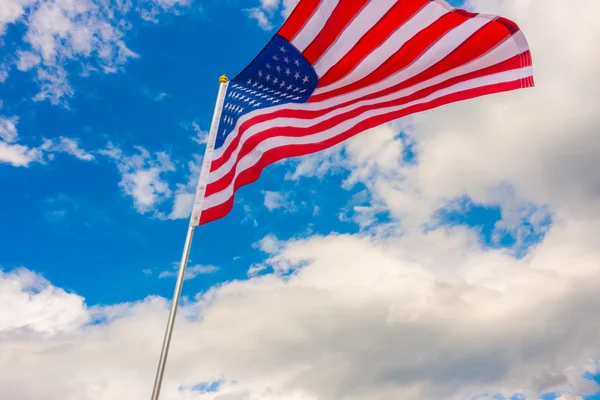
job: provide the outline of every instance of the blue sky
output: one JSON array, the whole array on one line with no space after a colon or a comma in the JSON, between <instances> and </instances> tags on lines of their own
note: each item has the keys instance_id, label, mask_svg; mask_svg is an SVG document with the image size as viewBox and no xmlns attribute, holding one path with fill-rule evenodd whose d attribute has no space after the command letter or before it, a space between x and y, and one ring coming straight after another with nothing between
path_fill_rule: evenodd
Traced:
<instances>
[{"instance_id":1,"label":"blue sky","mask_svg":"<svg viewBox=\"0 0 600 400\"><path fill-rule=\"evenodd\" d=\"M235 76L259 52L281 22L286 4L267 0L147 1L128 7L110 1L107 9L117 10L112 20L90 11L73 17L72 21L86 21L82 26L99 26L105 22L112 26L111 34L99 42L90 42L91 52L79 51L72 32L48 47L42 24L36 26L32 18L45 7L43 0L27 10L24 16L0 25L0 111L4 143L25 152L26 162L0 158L0 255L0 268L7 274L24 267L45 278L53 286L82 297L89 308L144 301L148 296L171 297L188 221L186 212L204 149L203 139L210 124L220 74ZM382 188L398 188L420 173L420 165L429 159L428 136L410 122L390 125L389 141L403 150L394 162L407 174L396 181L378 181L393 168L360 159L355 148L342 146L315 157L288 161L269 167L257 183L240 189L234 209L226 218L196 229L189 266L194 277L185 282L183 293L189 300L208 290L236 280L247 281L254 266L260 275L271 275L282 243L341 236L389 239L390 231L410 231L414 210L399 210L400 199L392 201ZM416 198L405 204L424 205L431 212L417 224L418 235L461 228L474 237L477 254L499 254L517 262L528 262L566 207L554 197L533 185L528 186L508 175L490 178L481 190L465 181L437 197L426 184L418 189ZM52 29L62 29L58 22Z\"/></svg>"},{"instance_id":2,"label":"blue sky","mask_svg":"<svg viewBox=\"0 0 600 400\"><path fill-rule=\"evenodd\" d=\"M219 77L223 72L233 78L259 51L273 34L258 28L239 2L230 1L222 4L193 5L179 15L164 15L157 24L133 16L134 29L127 33L127 46L140 57L131 60L118 72L110 74L94 73L81 77L81 64L72 61L65 66L75 95L62 97L55 106L49 101L30 101L38 89L34 71L13 71L3 85L3 115L17 115L20 144L36 147L43 139L76 138L82 149L102 149L110 143L133 155L137 145L151 153L165 152L177 166L168 175L170 184L187 184L186 164L203 154L204 145L194 142L194 123L201 130L209 129ZM167 269L179 258L186 228L186 218L173 221L153 217L153 211L141 215L119 186L119 172L109 158L100 155L88 162L60 153L54 160L32 164L26 168L1 167L2 184L15 195L2 197L2 209L11 211L0 216L2 225L12 227L1 232L2 267L32 266L57 285L79 292L92 304L131 301L153 294L169 296L173 281L156 279L157 273ZM242 190L234 211L226 219L196 230L191 263L221 266L219 272L186 283L184 293L193 294L221 281L244 277L248 263L260 262L262 254L251 246L270 232L283 239L309 233L354 233L359 229L354 223L340 221L339 212L360 188L348 191L340 187L348 172L340 171L323 179L305 179L299 182L284 180L289 164L270 167L258 183ZM489 233L500 218L498 210L483 207L448 217L448 223L465 223L483 228L486 241L491 241ZM296 205L294 213L277 211L275 215L264 207L264 191L284 191ZM21 46L22 25L8 26L1 55L9 60ZM166 214L173 202L170 198L156 207Z\"/></svg>"}]
</instances>

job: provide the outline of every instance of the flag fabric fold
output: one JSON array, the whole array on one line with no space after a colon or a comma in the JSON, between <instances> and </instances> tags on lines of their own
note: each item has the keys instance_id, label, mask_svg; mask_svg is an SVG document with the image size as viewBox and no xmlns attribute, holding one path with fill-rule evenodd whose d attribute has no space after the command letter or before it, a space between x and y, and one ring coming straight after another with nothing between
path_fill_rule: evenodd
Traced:
<instances>
[{"instance_id":1,"label":"flag fabric fold","mask_svg":"<svg viewBox=\"0 0 600 400\"><path fill-rule=\"evenodd\" d=\"M254 60L228 84L220 111L218 128L206 173L202 178L203 189L197 196L192 214L192 224L199 225L224 217L233 208L234 194L239 188L257 180L265 167L285 158L307 155L332 147L363 131L393 120L448 104L486 95L534 86L531 56L526 38L515 23L503 17L473 13L452 7L445 0L301 0L279 30Z\"/></svg>"}]
</instances>

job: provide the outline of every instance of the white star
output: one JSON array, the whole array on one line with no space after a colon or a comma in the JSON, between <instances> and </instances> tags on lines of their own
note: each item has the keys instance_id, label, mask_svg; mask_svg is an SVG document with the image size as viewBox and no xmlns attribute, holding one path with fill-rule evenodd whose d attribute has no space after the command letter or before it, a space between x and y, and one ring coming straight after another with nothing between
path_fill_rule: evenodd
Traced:
<instances>
[{"instance_id":1,"label":"white star","mask_svg":"<svg viewBox=\"0 0 600 400\"><path fill-rule=\"evenodd\" d=\"M280 102L280 100L278 99L274 100L273 103L275 103L275 104Z\"/></svg>"},{"instance_id":2,"label":"white star","mask_svg":"<svg viewBox=\"0 0 600 400\"><path fill-rule=\"evenodd\" d=\"M278 78L275 78L273 81L274 84L277 84L279 82Z\"/></svg>"},{"instance_id":3,"label":"white star","mask_svg":"<svg viewBox=\"0 0 600 400\"><path fill-rule=\"evenodd\" d=\"M265 86L261 84L261 85L258 86L258 89L261 89Z\"/></svg>"},{"instance_id":4,"label":"white star","mask_svg":"<svg viewBox=\"0 0 600 400\"><path fill-rule=\"evenodd\" d=\"M266 80L269 81L271 80L271 75L269 74L266 75Z\"/></svg>"},{"instance_id":5,"label":"white star","mask_svg":"<svg viewBox=\"0 0 600 400\"><path fill-rule=\"evenodd\" d=\"M271 101L275 99L276 98L272 97L270 97L266 100Z\"/></svg>"},{"instance_id":6,"label":"white star","mask_svg":"<svg viewBox=\"0 0 600 400\"><path fill-rule=\"evenodd\" d=\"M306 75L303 79L303 83L307 83L309 81L309 77Z\"/></svg>"},{"instance_id":7,"label":"white star","mask_svg":"<svg viewBox=\"0 0 600 400\"><path fill-rule=\"evenodd\" d=\"M272 60L279 61L279 59L275 54L272 58L274 59Z\"/></svg>"},{"instance_id":8,"label":"white star","mask_svg":"<svg viewBox=\"0 0 600 400\"><path fill-rule=\"evenodd\" d=\"M262 78L263 77L263 73L262 70L259 70L258 72L258 76Z\"/></svg>"},{"instance_id":9,"label":"white star","mask_svg":"<svg viewBox=\"0 0 600 400\"><path fill-rule=\"evenodd\" d=\"M263 103L258 102L253 106L256 107L257 107L261 105Z\"/></svg>"},{"instance_id":10,"label":"white star","mask_svg":"<svg viewBox=\"0 0 600 400\"><path fill-rule=\"evenodd\" d=\"M308 89L304 89L299 92L304 93L307 91L307 90Z\"/></svg>"},{"instance_id":11,"label":"white star","mask_svg":"<svg viewBox=\"0 0 600 400\"><path fill-rule=\"evenodd\" d=\"M295 87L297 88L293 88L295 89L292 91L297 92L301 89L299 87Z\"/></svg>"},{"instance_id":12,"label":"white star","mask_svg":"<svg viewBox=\"0 0 600 400\"><path fill-rule=\"evenodd\" d=\"M296 80L300 78L300 73L298 72L296 72L294 76L294 77Z\"/></svg>"},{"instance_id":13,"label":"white star","mask_svg":"<svg viewBox=\"0 0 600 400\"><path fill-rule=\"evenodd\" d=\"M252 105L256 103L256 102L257 101L253 100L249 102L249 105Z\"/></svg>"},{"instance_id":14,"label":"white star","mask_svg":"<svg viewBox=\"0 0 600 400\"><path fill-rule=\"evenodd\" d=\"M284 60L285 63L289 63L289 58L287 57L285 57Z\"/></svg>"},{"instance_id":15,"label":"white star","mask_svg":"<svg viewBox=\"0 0 600 400\"><path fill-rule=\"evenodd\" d=\"M276 69L279 74L282 70L280 66L278 65L277 65Z\"/></svg>"},{"instance_id":16,"label":"white star","mask_svg":"<svg viewBox=\"0 0 600 400\"><path fill-rule=\"evenodd\" d=\"M239 108L241 109L237 112L239 113L243 112L244 108Z\"/></svg>"},{"instance_id":17,"label":"white star","mask_svg":"<svg viewBox=\"0 0 600 400\"><path fill-rule=\"evenodd\" d=\"M280 49L281 52L286 53L286 50L284 46L281 46Z\"/></svg>"},{"instance_id":18,"label":"white star","mask_svg":"<svg viewBox=\"0 0 600 400\"><path fill-rule=\"evenodd\" d=\"M293 98L295 99L293 100L299 100L302 98L298 96L297 96Z\"/></svg>"},{"instance_id":19,"label":"white star","mask_svg":"<svg viewBox=\"0 0 600 400\"><path fill-rule=\"evenodd\" d=\"M291 74L291 70L288 68L287 67L285 72L287 76L290 76Z\"/></svg>"},{"instance_id":20,"label":"white star","mask_svg":"<svg viewBox=\"0 0 600 400\"><path fill-rule=\"evenodd\" d=\"M247 82L248 85L252 83L252 81L250 78Z\"/></svg>"},{"instance_id":21,"label":"white star","mask_svg":"<svg viewBox=\"0 0 600 400\"><path fill-rule=\"evenodd\" d=\"M271 65L268 63L266 63L265 66L267 69L271 69Z\"/></svg>"},{"instance_id":22,"label":"white star","mask_svg":"<svg viewBox=\"0 0 600 400\"><path fill-rule=\"evenodd\" d=\"M298 59L297 58L294 62L294 63L298 68L300 65L300 63Z\"/></svg>"},{"instance_id":23,"label":"white star","mask_svg":"<svg viewBox=\"0 0 600 400\"><path fill-rule=\"evenodd\" d=\"M280 87L284 87L286 84L285 80L284 82L283 80L280 85Z\"/></svg>"},{"instance_id":24,"label":"white star","mask_svg":"<svg viewBox=\"0 0 600 400\"><path fill-rule=\"evenodd\" d=\"M291 84L287 87L287 90L291 90L294 86Z\"/></svg>"},{"instance_id":25,"label":"white star","mask_svg":"<svg viewBox=\"0 0 600 400\"><path fill-rule=\"evenodd\" d=\"M253 82L255 83L251 86L256 87L258 86L258 82Z\"/></svg>"}]
</instances>

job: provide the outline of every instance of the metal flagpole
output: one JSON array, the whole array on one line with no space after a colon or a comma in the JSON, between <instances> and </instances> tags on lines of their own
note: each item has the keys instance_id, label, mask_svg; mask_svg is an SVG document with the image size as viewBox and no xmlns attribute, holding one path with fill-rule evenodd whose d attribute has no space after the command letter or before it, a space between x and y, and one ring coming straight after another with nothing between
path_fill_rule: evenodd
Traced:
<instances>
[{"instance_id":1,"label":"metal flagpole","mask_svg":"<svg viewBox=\"0 0 600 400\"><path fill-rule=\"evenodd\" d=\"M164 338L151 400L158 400L159 398L163 378L177 310L183 284L195 227L199 222L199 210L202 208L197 206L202 202L206 186L206 182L216 138L228 81L227 77L224 75L219 78L220 84L215 109L207 142L205 154L193 212L191 221L187 233L176 284L169 318Z\"/></svg>"}]
</instances>

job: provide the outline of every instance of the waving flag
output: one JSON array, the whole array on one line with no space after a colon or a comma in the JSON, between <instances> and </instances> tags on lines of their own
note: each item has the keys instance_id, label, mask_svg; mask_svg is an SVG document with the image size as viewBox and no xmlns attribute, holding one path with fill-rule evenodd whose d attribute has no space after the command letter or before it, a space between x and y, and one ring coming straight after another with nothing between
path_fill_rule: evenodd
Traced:
<instances>
[{"instance_id":1,"label":"waving flag","mask_svg":"<svg viewBox=\"0 0 600 400\"><path fill-rule=\"evenodd\" d=\"M533 86L532 62L526 38L515 23L502 17L473 13L452 7L443 0L301 0L276 35L249 65L223 88L224 99L217 107L207 157L196 195L191 225L204 224L224 216L232 209L235 190L256 180L266 166L285 158L305 155L329 148L359 133L392 120L455 102L490 94Z\"/></svg>"}]
</instances>

